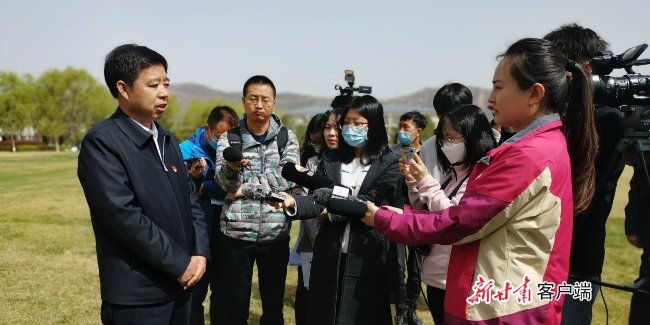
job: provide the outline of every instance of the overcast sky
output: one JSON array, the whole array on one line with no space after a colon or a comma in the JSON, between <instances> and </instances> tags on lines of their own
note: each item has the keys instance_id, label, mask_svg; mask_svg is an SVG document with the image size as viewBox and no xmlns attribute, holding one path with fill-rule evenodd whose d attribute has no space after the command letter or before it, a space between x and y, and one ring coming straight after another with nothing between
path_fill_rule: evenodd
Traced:
<instances>
[{"instance_id":1,"label":"overcast sky","mask_svg":"<svg viewBox=\"0 0 650 325\"><path fill-rule=\"evenodd\" d=\"M126 43L145 45L164 55L169 63L169 76L173 83L194 82L225 91L239 91L247 78L256 74L264 74L271 78L280 92L291 92L329 97L335 95L334 84L343 84L343 70L354 69L358 84L372 86L376 97L387 98L406 94L428 87L438 87L451 80L469 85L489 88L496 62L495 56L516 40L525 37L540 37L564 23L576 22L593 29L609 42L613 51L619 53L632 46L650 42L650 0L606 1L481 1L320 1L232 1L207 1L203 2L177 1L85 1L0 1L0 70L38 75L45 70L70 66L86 69L103 83L103 59L113 47ZM640 72L650 74L650 68L642 68ZM650 58L650 49L643 57Z\"/></svg>"}]
</instances>

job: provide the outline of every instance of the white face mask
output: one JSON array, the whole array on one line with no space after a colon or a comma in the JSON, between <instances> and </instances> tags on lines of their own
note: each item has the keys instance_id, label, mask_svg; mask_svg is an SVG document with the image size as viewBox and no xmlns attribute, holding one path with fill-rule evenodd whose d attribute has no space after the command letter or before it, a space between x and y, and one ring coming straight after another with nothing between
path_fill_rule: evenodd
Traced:
<instances>
[{"instance_id":1,"label":"white face mask","mask_svg":"<svg viewBox=\"0 0 650 325\"><path fill-rule=\"evenodd\" d=\"M444 141L441 149L443 153L447 158L452 165L457 163L463 160L466 154L466 149L464 143L459 143L455 144L445 141Z\"/></svg>"}]
</instances>

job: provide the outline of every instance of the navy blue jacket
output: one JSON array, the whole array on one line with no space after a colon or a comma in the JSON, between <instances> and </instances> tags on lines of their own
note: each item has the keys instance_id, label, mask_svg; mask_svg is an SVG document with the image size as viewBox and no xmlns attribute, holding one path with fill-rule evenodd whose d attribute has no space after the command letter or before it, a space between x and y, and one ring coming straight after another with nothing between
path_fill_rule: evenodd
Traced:
<instances>
[{"instance_id":1,"label":"navy blue jacket","mask_svg":"<svg viewBox=\"0 0 650 325\"><path fill-rule=\"evenodd\" d=\"M156 124L159 133L158 138L163 164L153 141L153 136L144 130L119 108L111 117L92 128L85 136L81 146L78 164L78 176L88 203L95 237L102 299L110 303L130 305L150 304L173 300L182 289L176 279L184 273L192 255L202 255L209 259L209 248L206 224L191 177L187 172L175 137Z\"/></svg>"}]
</instances>

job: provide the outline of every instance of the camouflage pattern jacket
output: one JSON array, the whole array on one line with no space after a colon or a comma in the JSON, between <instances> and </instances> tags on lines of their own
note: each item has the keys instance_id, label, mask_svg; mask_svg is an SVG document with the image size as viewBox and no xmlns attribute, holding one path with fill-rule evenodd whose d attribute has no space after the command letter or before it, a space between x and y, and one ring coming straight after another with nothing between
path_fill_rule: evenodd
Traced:
<instances>
[{"instance_id":1,"label":"camouflage pattern jacket","mask_svg":"<svg viewBox=\"0 0 650 325\"><path fill-rule=\"evenodd\" d=\"M240 120L239 127L241 135L243 159L248 159L252 162L239 171L234 171L228 167L223 156L223 151L230 146L225 132L219 139L215 166L216 170L215 177L220 186L228 193L236 192L241 185L245 183L262 184L276 192L289 190L294 184L282 178L281 173L282 168L288 161L299 165L299 143L296 136L292 131L288 129L288 140L282 157L280 157L277 145L277 135L281 127L280 118L273 113L265 141L262 145L254 139L248 130L246 124L245 113ZM221 215L221 232L230 238L252 242L266 243L283 240L289 238L290 221L286 219L283 210L276 209L261 200L248 199L244 197L237 198L233 201L227 196L224 201L223 211Z\"/></svg>"}]
</instances>

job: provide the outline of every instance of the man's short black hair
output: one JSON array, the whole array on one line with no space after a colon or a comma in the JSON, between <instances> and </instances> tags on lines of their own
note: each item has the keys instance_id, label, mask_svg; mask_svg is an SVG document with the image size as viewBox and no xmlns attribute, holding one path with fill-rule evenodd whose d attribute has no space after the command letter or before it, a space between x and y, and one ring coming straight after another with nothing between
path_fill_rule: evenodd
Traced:
<instances>
[{"instance_id":1,"label":"man's short black hair","mask_svg":"<svg viewBox=\"0 0 650 325\"><path fill-rule=\"evenodd\" d=\"M167 72L168 66L166 59L161 55L155 51L144 46L140 46L135 44L125 44L115 48L106 56L104 70L104 76L108 87L113 97L117 99L118 95L117 82L121 80L131 87L139 75L141 71L154 65L161 64Z\"/></svg>"},{"instance_id":2,"label":"man's short black hair","mask_svg":"<svg viewBox=\"0 0 650 325\"><path fill-rule=\"evenodd\" d=\"M423 130L427 127L428 122L427 118L420 113L416 111L412 111L404 114L400 117L400 121L403 121L412 120L416 127L421 129Z\"/></svg>"},{"instance_id":3,"label":"man's short black hair","mask_svg":"<svg viewBox=\"0 0 650 325\"><path fill-rule=\"evenodd\" d=\"M473 97L471 92L465 85L458 83L448 83L438 90L433 99L433 105L435 110L441 117L454 108L464 105L471 105L473 101Z\"/></svg>"},{"instance_id":4,"label":"man's short black hair","mask_svg":"<svg viewBox=\"0 0 650 325\"><path fill-rule=\"evenodd\" d=\"M561 52L569 58L580 64L583 64L595 57L598 51L606 50L610 44L605 41L595 32L589 28L585 28L577 24L573 23L564 25L557 29L547 34L544 38L559 47Z\"/></svg>"},{"instance_id":5,"label":"man's short black hair","mask_svg":"<svg viewBox=\"0 0 650 325\"><path fill-rule=\"evenodd\" d=\"M210 113L208 117L207 122L208 126L213 129L217 127L215 126L221 121L225 121L231 127L237 127L239 118L237 113L231 107L227 106L216 106Z\"/></svg>"},{"instance_id":6,"label":"man's short black hair","mask_svg":"<svg viewBox=\"0 0 650 325\"><path fill-rule=\"evenodd\" d=\"M246 97L250 85L269 85L273 90L273 97L275 100L276 94L276 89L273 83L268 77L260 75L256 75L248 79L244 85L243 90L243 97Z\"/></svg>"}]
</instances>

